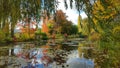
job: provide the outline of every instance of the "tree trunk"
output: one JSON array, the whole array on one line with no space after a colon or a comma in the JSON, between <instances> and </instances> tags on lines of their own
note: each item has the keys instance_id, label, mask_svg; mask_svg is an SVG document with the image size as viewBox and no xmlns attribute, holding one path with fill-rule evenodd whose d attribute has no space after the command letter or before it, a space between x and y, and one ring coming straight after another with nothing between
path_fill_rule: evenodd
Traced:
<instances>
[{"instance_id":1,"label":"tree trunk","mask_svg":"<svg viewBox=\"0 0 120 68\"><path fill-rule=\"evenodd\" d=\"M12 22L11 25L11 38L14 38L14 31L15 23Z\"/></svg>"},{"instance_id":2,"label":"tree trunk","mask_svg":"<svg viewBox=\"0 0 120 68\"><path fill-rule=\"evenodd\" d=\"M11 38L14 38L14 29L15 28L11 27Z\"/></svg>"}]
</instances>

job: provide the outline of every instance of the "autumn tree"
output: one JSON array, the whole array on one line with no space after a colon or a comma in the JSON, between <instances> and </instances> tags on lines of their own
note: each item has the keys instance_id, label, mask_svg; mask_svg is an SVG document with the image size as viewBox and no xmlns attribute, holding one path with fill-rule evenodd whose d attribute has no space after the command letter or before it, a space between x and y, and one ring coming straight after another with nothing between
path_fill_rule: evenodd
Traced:
<instances>
[{"instance_id":1,"label":"autumn tree","mask_svg":"<svg viewBox=\"0 0 120 68\"><path fill-rule=\"evenodd\" d=\"M73 26L72 22L67 20L67 16L65 14L62 10L57 10L55 14L54 20L53 24L54 23L53 27L55 31L58 31L56 32L61 34L62 32L62 34L66 33L70 34L71 32L72 24ZM67 27L66 28L66 26L67 26Z\"/></svg>"},{"instance_id":2,"label":"autumn tree","mask_svg":"<svg viewBox=\"0 0 120 68\"><path fill-rule=\"evenodd\" d=\"M51 36L55 28L56 23L55 22L52 18L51 20L48 20L47 26L49 29L48 30L50 34Z\"/></svg>"},{"instance_id":3,"label":"autumn tree","mask_svg":"<svg viewBox=\"0 0 120 68\"><path fill-rule=\"evenodd\" d=\"M119 6L120 8L120 3L118 3L118 0L110 1L112 0L98 0L93 4L93 8L92 8L93 10L91 14L92 14L92 18L96 28L97 28L98 32L100 35L99 44L100 46L99 47L101 51L102 52L108 56L109 56L109 58L105 57L105 59L101 59L105 61L103 63L101 60L100 64L96 61L94 61L98 63L98 65L99 65L103 67L113 67L117 68L119 65L119 63L120 61L116 61L120 59L116 56L119 56L117 55L119 51L120 50L116 49L116 47L119 48L118 41L119 41L118 38L120 38L120 36L118 35L120 32L119 28L117 27L120 27L120 23L119 25L120 20L117 19L120 17L119 14L120 10ZM109 62L106 60L111 60L110 63L106 63ZM115 30L115 34L114 32ZM115 35L116 33L116 37ZM111 49L112 48L114 49Z\"/></svg>"},{"instance_id":4,"label":"autumn tree","mask_svg":"<svg viewBox=\"0 0 120 68\"><path fill-rule=\"evenodd\" d=\"M37 20L38 23L40 16L43 16L42 13L45 9L48 13L49 16L49 13L54 12L55 12L55 4L58 2L53 0L51 1L37 0L33 1L35 0L16 0L18 1L14 0L1 0L0 3L1 10L0 11L0 17L1 15L0 20L0 24L2 29L3 28L6 20L9 19L11 24L11 37L15 36L14 35L14 29L16 24L18 20L22 20L26 18L27 19L26 21L29 25L30 21L28 21L32 18L31 17Z\"/></svg>"}]
</instances>

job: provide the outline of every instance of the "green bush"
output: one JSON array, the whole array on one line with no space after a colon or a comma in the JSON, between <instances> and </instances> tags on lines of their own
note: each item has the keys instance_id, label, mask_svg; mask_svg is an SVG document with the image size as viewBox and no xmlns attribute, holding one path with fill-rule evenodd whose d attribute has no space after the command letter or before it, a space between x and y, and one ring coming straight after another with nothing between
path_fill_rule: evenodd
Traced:
<instances>
[{"instance_id":1,"label":"green bush","mask_svg":"<svg viewBox=\"0 0 120 68\"><path fill-rule=\"evenodd\" d=\"M6 42L4 41L5 39L5 35L3 31L1 29L0 31L0 42Z\"/></svg>"},{"instance_id":2,"label":"green bush","mask_svg":"<svg viewBox=\"0 0 120 68\"><path fill-rule=\"evenodd\" d=\"M38 29L35 33L36 37L40 36L40 39L45 40L49 39L48 38L48 35L47 37L46 33L41 32L41 29Z\"/></svg>"},{"instance_id":3,"label":"green bush","mask_svg":"<svg viewBox=\"0 0 120 68\"><path fill-rule=\"evenodd\" d=\"M35 33L36 35L40 35L41 33L41 29L38 29Z\"/></svg>"},{"instance_id":4,"label":"green bush","mask_svg":"<svg viewBox=\"0 0 120 68\"><path fill-rule=\"evenodd\" d=\"M0 43L8 43L13 41L13 40L9 35L5 35L7 34L2 30L0 30Z\"/></svg>"},{"instance_id":5,"label":"green bush","mask_svg":"<svg viewBox=\"0 0 120 68\"><path fill-rule=\"evenodd\" d=\"M28 33L25 33L21 35L20 40L22 41L26 41L30 38L29 37Z\"/></svg>"},{"instance_id":6,"label":"green bush","mask_svg":"<svg viewBox=\"0 0 120 68\"><path fill-rule=\"evenodd\" d=\"M87 38L87 35L83 35L81 32L79 33L78 34L80 38Z\"/></svg>"},{"instance_id":7,"label":"green bush","mask_svg":"<svg viewBox=\"0 0 120 68\"><path fill-rule=\"evenodd\" d=\"M5 38L5 42L9 43L13 41L13 38L12 38L9 36Z\"/></svg>"},{"instance_id":8,"label":"green bush","mask_svg":"<svg viewBox=\"0 0 120 68\"><path fill-rule=\"evenodd\" d=\"M46 33L42 33L40 34L41 36L42 41L43 40L47 40L48 39L48 35L47 37Z\"/></svg>"},{"instance_id":9,"label":"green bush","mask_svg":"<svg viewBox=\"0 0 120 68\"><path fill-rule=\"evenodd\" d=\"M56 34L56 38L63 38L64 34L63 35L61 34Z\"/></svg>"}]
</instances>

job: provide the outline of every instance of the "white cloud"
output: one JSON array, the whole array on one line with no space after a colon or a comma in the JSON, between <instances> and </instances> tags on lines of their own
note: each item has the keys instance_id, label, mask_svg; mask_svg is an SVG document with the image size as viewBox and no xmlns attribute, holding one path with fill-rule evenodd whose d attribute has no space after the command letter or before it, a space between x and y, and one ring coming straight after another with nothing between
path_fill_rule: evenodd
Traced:
<instances>
[{"instance_id":1,"label":"white cloud","mask_svg":"<svg viewBox=\"0 0 120 68\"><path fill-rule=\"evenodd\" d=\"M58 8L58 10L62 10L65 14L66 12L66 15L69 17L67 19L71 21L75 24L77 24L78 16L78 12L75 8L74 4L73 3L73 8L71 9L69 5L67 9L66 10L64 4L64 0L57 0L60 2ZM81 18L86 18L87 17L85 13L83 11L80 15L83 17ZM69 4L69 0L67 0L68 5Z\"/></svg>"}]
</instances>

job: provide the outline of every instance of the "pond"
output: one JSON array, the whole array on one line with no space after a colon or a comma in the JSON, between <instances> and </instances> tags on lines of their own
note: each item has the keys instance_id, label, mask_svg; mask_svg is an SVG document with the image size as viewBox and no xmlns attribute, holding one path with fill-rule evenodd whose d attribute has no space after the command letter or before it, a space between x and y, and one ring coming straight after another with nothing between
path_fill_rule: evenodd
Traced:
<instances>
[{"instance_id":1,"label":"pond","mask_svg":"<svg viewBox=\"0 0 120 68\"><path fill-rule=\"evenodd\" d=\"M90 59L84 58L84 53L82 52L80 53L78 49L78 44L76 44L69 42L61 44L57 44L53 45L50 44L42 45L39 46L34 44L35 43L31 43L25 42L27 43L17 43L12 45L14 46L8 47L1 47L0 50L0 68L94 68L94 61L93 61Z\"/></svg>"}]
</instances>

